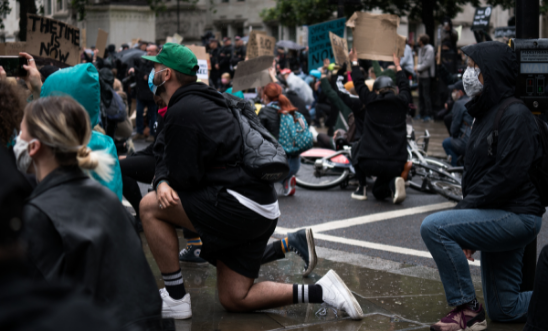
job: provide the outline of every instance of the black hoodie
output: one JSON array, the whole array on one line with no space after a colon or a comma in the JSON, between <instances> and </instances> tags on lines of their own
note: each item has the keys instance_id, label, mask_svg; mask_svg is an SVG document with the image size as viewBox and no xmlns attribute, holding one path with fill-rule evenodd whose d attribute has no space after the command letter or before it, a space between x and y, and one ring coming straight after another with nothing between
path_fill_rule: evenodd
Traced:
<instances>
[{"instance_id":1,"label":"black hoodie","mask_svg":"<svg viewBox=\"0 0 548 331\"><path fill-rule=\"evenodd\" d=\"M202 83L194 83L180 88L174 93L169 102L168 109L164 118L164 128L160 133L154 146L154 152L156 156L156 169L154 181L154 187L162 180L168 180L171 187L177 191L194 191L210 186L221 188L229 188L260 204L270 204L277 200L276 193L272 186L249 175L238 165L241 159L242 141L239 125L226 104L224 97L214 89Z\"/></svg>"},{"instance_id":2,"label":"black hoodie","mask_svg":"<svg viewBox=\"0 0 548 331\"><path fill-rule=\"evenodd\" d=\"M471 58L480 69L484 80L484 87L482 93L471 100L466 106L470 115L475 118L465 156L465 171L463 179L463 189L464 199L458 204L457 209L500 209L519 214L531 214L540 216L546 211L540 201L540 197L528 173L533 162L541 157L542 151L540 145L538 129L532 114L526 106L521 104L511 105L504 113L499 123L499 131L496 155L489 156L487 137L492 133L496 114L499 107L505 99L514 96L518 67L515 53L505 44L498 42L485 42L463 48L463 52Z\"/></svg>"}]
</instances>

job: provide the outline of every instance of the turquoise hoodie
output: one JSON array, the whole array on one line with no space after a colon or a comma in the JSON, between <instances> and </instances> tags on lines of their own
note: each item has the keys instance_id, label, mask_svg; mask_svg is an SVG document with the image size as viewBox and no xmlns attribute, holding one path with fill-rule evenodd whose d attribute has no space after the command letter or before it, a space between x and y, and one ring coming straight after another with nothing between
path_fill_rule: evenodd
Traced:
<instances>
[{"instance_id":1,"label":"turquoise hoodie","mask_svg":"<svg viewBox=\"0 0 548 331\"><path fill-rule=\"evenodd\" d=\"M41 97L66 95L70 96L80 103L88 113L90 118L92 128L98 124L100 113L100 94L99 75L97 70L90 62L59 70L48 77L44 83L41 90ZM117 152L112 138L93 130L88 147L92 150L105 150L114 157L115 161L113 175L111 181L107 182L101 179L96 173L92 172L93 178L108 188L116 194L121 201L123 197L122 189L123 187L120 166L118 160Z\"/></svg>"}]
</instances>

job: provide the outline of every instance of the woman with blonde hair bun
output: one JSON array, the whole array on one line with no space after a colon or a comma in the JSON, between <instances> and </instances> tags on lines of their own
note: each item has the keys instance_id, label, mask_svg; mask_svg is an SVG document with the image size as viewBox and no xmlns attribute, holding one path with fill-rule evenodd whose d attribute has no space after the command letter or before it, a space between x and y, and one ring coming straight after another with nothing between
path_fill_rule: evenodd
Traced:
<instances>
[{"instance_id":1,"label":"woman with blonde hair bun","mask_svg":"<svg viewBox=\"0 0 548 331\"><path fill-rule=\"evenodd\" d=\"M106 180L112 175L111 171L114 160L110 154L104 151L92 151L87 147L91 134L89 115L80 104L70 97L46 97L37 100L27 105L21 126L21 131L16 140L14 150L18 169L23 172L35 172L38 184L24 207L23 237L26 241L28 258L34 275L37 279L73 281L76 287L82 288L95 303L110 310L125 330L161 322L161 301L153 275L143 253L140 240L132 224L131 217L113 192L90 177L89 172L93 170L101 179Z\"/></svg>"}]
</instances>

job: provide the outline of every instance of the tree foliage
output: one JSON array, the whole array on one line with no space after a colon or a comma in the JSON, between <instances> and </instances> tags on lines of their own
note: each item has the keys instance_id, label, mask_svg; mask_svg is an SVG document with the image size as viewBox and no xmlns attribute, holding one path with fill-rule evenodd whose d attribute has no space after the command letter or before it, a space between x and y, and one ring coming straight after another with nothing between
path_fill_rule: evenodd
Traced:
<instances>
[{"instance_id":1,"label":"tree foliage","mask_svg":"<svg viewBox=\"0 0 548 331\"><path fill-rule=\"evenodd\" d=\"M515 8L516 2L515 0L487 0L487 4L490 5L495 6L499 5L503 8L506 9ZM540 0L540 14L546 14L548 11L548 1Z\"/></svg>"},{"instance_id":2,"label":"tree foliage","mask_svg":"<svg viewBox=\"0 0 548 331\"><path fill-rule=\"evenodd\" d=\"M275 7L263 10L260 14L261 18L265 21L277 21L285 26L292 27L303 25L310 25L326 21L334 17L334 12L338 9L336 5L329 4L329 0L277 0Z\"/></svg>"}]
</instances>

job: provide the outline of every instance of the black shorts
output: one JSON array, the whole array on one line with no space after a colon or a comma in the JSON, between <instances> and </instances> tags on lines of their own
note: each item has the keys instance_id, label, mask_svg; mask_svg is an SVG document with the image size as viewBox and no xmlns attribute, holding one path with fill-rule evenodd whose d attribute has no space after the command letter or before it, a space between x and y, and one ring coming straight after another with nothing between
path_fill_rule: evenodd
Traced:
<instances>
[{"instance_id":1,"label":"black shorts","mask_svg":"<svg viewBox=\"0 0 548 331\"><path fill-rule=\"evenodd\" d=\"M182 191L178 192L183 207L191 222L200 236L203 244L200 257L212 264L216 265L217 260L221 261L231 269L239 274L249 278L258 278L261 261L268 241L277 226L277 219L273 220L264 217L240 204L236 198L231 195L224 189L219 189L215 187L208 187L197 191L188 192Z\"/></svg>"}]
</instances>

